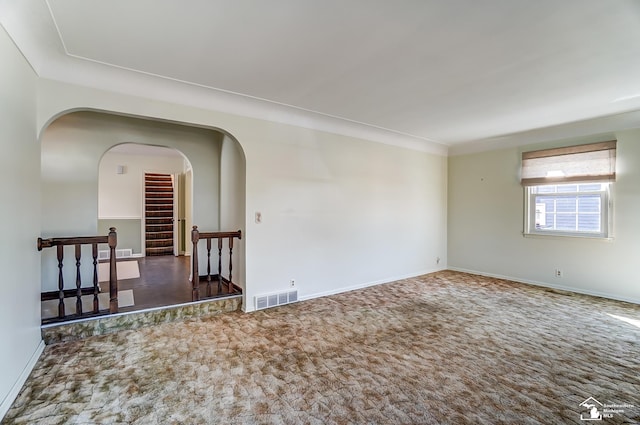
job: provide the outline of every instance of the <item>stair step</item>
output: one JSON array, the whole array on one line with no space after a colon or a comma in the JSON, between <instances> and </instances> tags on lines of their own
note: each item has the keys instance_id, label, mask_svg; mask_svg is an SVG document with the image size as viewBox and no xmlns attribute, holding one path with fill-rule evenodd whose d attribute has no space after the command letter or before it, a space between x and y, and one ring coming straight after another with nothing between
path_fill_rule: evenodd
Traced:
<instances>
[{"instance_id":1,"label":"stair step","mask_svg":"<svg viewBox=\"0 0 640 425\"><path fill-rule=\"evenodd\" d=\"M161 218L172 218L173 212L174 211L147 211L146 213L148 217Z\"/></svg>"},{"instance_id":2,"label":"stair step","mask_svg":"<svg viewBox=\"0 0 640 425\"><path fill-rule=\"evenodd\" d=\"M149 227L147 226L145 229L145 234L151 232L159 232L157 231L164 232L169 232L173 233L173 229L171 226L167 226L159 227L161 226Z\"/></svg>"},{"instance_id":3,"label":"stair step","mask_svg":"<svg viewBox=\"0 0 640 425\"><path fill-rule=\"evenodd\" d=\"M173 204L172 200L172 196L171 198L165 197L152 197L154 198L149 198L145 199L145 201L147 205L166 204Z\"/></svg>"},{"instance_id":4,"label":"stair step","mask_svg":"<svg viewBox=\"0 0 640 425\"><path fill-rule=\"evenodd\" d=\"M146 248L146 256L150 256L173 255L173 248L171 247L161 247L157 248Z\"/></svg>"},{"instance_id":5,"label":"stair step","mask_svg":"<svg viewBox=\"0 0 640 425\"><path fill-rule=\"evenodd\" d=\"M154 249L169 248L173 246L173 242L172 238L167 240L147 240L146 243L146 248L149 249Z\"/></svg>"},{"instance_id":6,"label":"stair step","mask_svg":"<svg viewBox=\"0 0 640 425\"><path fill-rule=\"evenodd\" d=\"M150 190L146 190L148 191L145 191L146 195L151 195L154 197L168 197L166 198L172 197L172 191L151 190Z\"/></svg>"},{"instance_id":7,"label":"stair step","mask_svg":"<svg viewBox=\"0 0 640 425\"><path fill-rule=\"evenodd\" d=\"M153 240L164 239L168 239L172 240L173 238L173 231L158 232L154 232L146 231L146 235L147 239Z\"/></svg>"}]
</instances>

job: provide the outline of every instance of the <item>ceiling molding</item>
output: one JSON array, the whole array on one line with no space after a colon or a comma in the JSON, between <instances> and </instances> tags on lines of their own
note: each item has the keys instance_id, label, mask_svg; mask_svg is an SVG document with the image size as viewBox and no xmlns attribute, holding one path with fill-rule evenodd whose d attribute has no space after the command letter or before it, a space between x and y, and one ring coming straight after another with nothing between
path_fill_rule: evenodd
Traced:
<instances>
[{"instance_id":1,"label":"ceiling molding","mask_svg":"<svg viewBox=\"0 0 640 425\"><path fill-rule=\"evenodd\" d=\"M269 101L148 74L66 56L55 66L50 66L38 76L51 80L155 100L164 102L220 112L342 135L439 155L447 156L449 146L398 132L298 108ZM74 64L64 64L73 60Z\"/></svg>"},{"instance_id":2,"label":"ceiling molding","mask_svg":"<svg viewBox=\"0 0 640 425\"><path fill-rule=\"evenodd\" d=\"M615 117L640 110L640 26L640 2L627 0L605 5L599 0L543 0L524 4L490 0L480 8L473 0L442 2L435 0L398 4L328 1L321 6L284 0L267 5L258 2L250 10L231 0L196 2L187 9L173 2L161 8L150 0L130 4L122 0L90 6L80 0L0 0L0 23L40 78L131 96L317 130L442 155L494 149L552 137L602 133L617 125L634 125ZM328 21L335 24L330 33L325 32ZM173 22L172 31L164 31Z\"/></svg>"},{"instance_id":3,"label":"ceiling molding","mask_svg":"<svg viewBox=\"0 0 640 425\"><path fill-rule=\"evenodd\" d=\"M76 57L67 53L47 8L38 7L32 1L21 1L11 7L0 4L0 22L39 77L56 81L192 107L221 112L353 137L443 156L448 154L448 145L392 130L378 127L271 101L161 76ZM28 20L37 21L36 31L23 23ZM53 38L49 37L53 33L57 35Z\"/></svg>"}]
</instances>

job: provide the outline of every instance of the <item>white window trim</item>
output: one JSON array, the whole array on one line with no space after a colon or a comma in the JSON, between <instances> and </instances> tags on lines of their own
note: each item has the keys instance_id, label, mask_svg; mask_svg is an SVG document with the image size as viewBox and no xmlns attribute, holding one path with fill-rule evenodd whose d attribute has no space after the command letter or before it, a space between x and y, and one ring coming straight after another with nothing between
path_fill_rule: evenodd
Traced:
<instances>
[{"instance_id":1,"label":"white window trim","mask_svg":"<svg viewBox=\"0 0 640 425\"><path fill-rule=\"evenodd\" d=\"M604 192L598 191L602 199L603 210L601 214L601 228L603 231L599 233L587 232L572 232L553 230L541 230L535 228L535 203L534 201L536 194L532 193L531 188L536 186L524 186L524 198L525 202L524 209L525 213L523 235L524 237L545 238L572 238L583 239L606 240L608 241L613 240L613 225L612 221L613 213L613 198L611 188L612 184L608 184ZM559 196L563 195L586 194L591 192L561 192ZM542 195L550 195L548 194L539 194Z\"/></svg>"}]
</instances>

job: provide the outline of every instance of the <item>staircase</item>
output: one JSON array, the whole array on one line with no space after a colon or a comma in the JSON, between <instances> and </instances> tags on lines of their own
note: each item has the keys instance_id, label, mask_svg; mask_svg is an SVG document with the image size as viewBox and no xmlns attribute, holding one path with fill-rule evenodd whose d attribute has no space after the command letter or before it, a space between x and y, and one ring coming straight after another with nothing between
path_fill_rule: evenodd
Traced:
<instances>
[{"instance_id":1,"label":"staircase","mask_svg":"<svg viewBox=\"0 0 640 425\"><path fill-rule=\"evenodd\" d=\"M145 216L146 220L145 224L146 256L170 255L174 255L173 230L173 185L172 176L168 174L145 173Z\"/></svg>"}]
</instances>

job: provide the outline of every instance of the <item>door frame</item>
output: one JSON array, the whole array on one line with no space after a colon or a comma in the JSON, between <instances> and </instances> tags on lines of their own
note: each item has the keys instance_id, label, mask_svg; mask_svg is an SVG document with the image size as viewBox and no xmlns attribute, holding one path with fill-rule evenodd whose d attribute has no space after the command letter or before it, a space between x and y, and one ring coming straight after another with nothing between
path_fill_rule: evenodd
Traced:
<instances>
[{"instance_id":1,"label":"door frame","mask_svg":"<svg viewBox=\"0 0 640 425\"><path fill-rule=\"evenodd\" d=\"M185 172L181 172L172 174L174 189L174 196L173 200L174 214L174 256L184 256L186 251L188 240L187 241L186 216L186 199L185 197L187 189L186 184ZM181 241L184 237L184 251L181 247ZM182 207L180 206L182 202Z\"/></svg>"},{"instance_id":2,"label":"door frame","mask_svg":"<svg viewBox=\"0 0 640 425\"><path fill-rule=\"evenodd\" d=\"M170 171L156 170L151 170L143 169L141 178L142 182L141 201L142 207L141 212L142 216L141 223L141 246L142 256L146 258L146 218L147 220L146 211L146 174L161 174L170 175L172 179L173 197L172 204L173 202L173 228L174 236L173 255L177 257L176 250L176 221L175 217L176 205L175 173Z\"/></svg>"}]
</instances>

